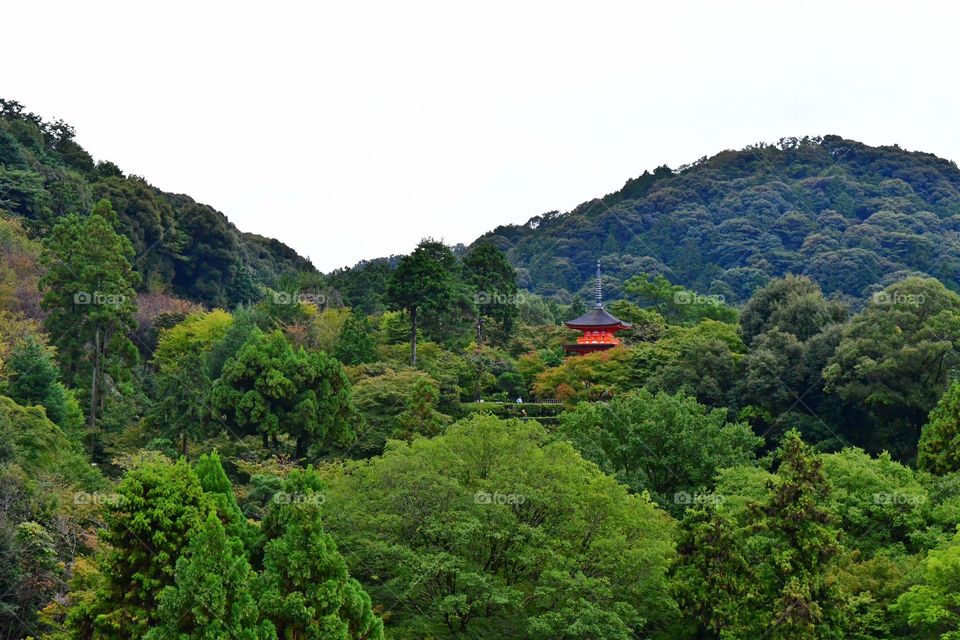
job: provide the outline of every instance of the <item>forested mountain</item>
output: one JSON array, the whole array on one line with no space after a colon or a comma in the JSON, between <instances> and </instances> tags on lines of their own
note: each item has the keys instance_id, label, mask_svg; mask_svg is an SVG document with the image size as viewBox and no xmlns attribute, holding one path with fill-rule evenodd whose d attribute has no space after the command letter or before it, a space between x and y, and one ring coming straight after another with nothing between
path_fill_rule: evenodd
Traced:
<instances>
[{"instance_id":1,"label":"forested mountain","mask_svg":"<svg viewBox=\"0 0 960 640\"><path fill-rule=\"evenodd\" d=\"M163 192L139 176L125 175L117 165L108 161L95 162L90 155L74 141L74 129L62 120L47 122L15 101L0 99L0 208L22 217L33 236L45 236L58 218L70 213L87 213L98 199L109 199L118 218L118 229L131 240L135 252L134 266L141 276L140 291L166 290L185 298L213 306L227 306L256 299L259 286L275 287L281 279L315 271L310 262L279 241L239 231L224 214L185 195Z\"/></svg>"},{"instance_id":2,"label":"forested mountain","mask_svg":"<svg viewBox=\"0 0 960 640\"><path fill-rule=\"evenodd\" d=\"M960 295L957 291L957 168L932 156L826 138L727 152L680 170L659 169L567 214L537 217L524 227L502 227L467 249L425 236L409 254L371 260L323 276L279 241L239 232L219 212L184 195L167 194L105 162L94 164L63 122L49 122L4 102L0 127L0 640L474 640L941 639L960 638ZM605 261L609 312L630 324L612 344L561 326L582 313L598 255ZM581 337L593 352L571 356L565 347Z\"/></svg>"},{"instance_id":3,"label":"forested mountain","mask_svg":"<svg viewBox=\"0 0 960 640\"><path fill-rule=\"evenodd\" d=\"M741 303L770 278L788 273L809 275L828 295L838 293L858 298L907 275L930 274L956 290L960 255L960 171L954 163L927 153L909 152L897 146L872 147L833 135L820 138L787 138L774 145L759 144L737 151L726 151L673 171L664 166L627 182L621 190L582 204L566 214L552 212L532 218L524 225L500 226L477 241L491 241L505 252L520 274L521 285L538 293L563 296L580 291L587 298L597 258L601 258L612 291L630 276L661 273L669 280L705 294L722 295L730 303Z\"/></svg>"}]
</instances>

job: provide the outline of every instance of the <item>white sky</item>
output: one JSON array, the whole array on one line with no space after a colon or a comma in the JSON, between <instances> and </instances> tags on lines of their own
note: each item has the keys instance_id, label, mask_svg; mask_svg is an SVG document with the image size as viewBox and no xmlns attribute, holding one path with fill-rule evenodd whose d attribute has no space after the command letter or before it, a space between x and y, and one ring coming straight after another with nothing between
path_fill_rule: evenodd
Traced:
<instances>
[{"instance_id":1,"label":"white sky","mask_svg":"<svg viewBox=\"0 0 960 640\"><path fill-rule=\"evenodd\" d=\"M61 117L77 127L79 142L98 159L108 159L164 190L186 193L223 211L241 229L281 239L325 271L370 257L409 252L423 235L467 243L493 227L556 209L561 211L619 188L625 180L664 163L674 167L722 150L783 137L834 133L871 144L892 144L960 160L959 10L946 2L557 2L417 2L173 2L21 2L5 2L0 12L4 61L0 68L0 96L18 100L46 118Z\"/></svg>"}]
</instances>

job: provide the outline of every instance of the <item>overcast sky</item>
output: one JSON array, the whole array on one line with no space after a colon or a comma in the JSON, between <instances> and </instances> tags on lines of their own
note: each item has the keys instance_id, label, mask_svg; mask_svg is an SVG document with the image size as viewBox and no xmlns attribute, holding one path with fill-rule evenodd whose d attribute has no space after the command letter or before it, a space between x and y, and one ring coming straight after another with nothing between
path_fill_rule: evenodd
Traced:
<instances>
[{"instance_id":1,"label":"overcast sky","mask_svg":"<svg viewBox=\"0 0 960 640\"><path fill-rule=\"evenodd\" d=\"M960 160L959 13L945 2L582 2L349 2L155 2L48 2L34 0L4 3L0 94L48 118L61 117L77 127L77 140L98 159L108 159L162 189L187 194L224 212L239 228L284 240L324 271L368 258L407 252L426 234L465 244L501 223L521 223L542 212L562 210L619 188L627 179L664 163L674 167L726 149L783 137L834 133L871 144L893 144Z\"/></svg>"}]
</instances>

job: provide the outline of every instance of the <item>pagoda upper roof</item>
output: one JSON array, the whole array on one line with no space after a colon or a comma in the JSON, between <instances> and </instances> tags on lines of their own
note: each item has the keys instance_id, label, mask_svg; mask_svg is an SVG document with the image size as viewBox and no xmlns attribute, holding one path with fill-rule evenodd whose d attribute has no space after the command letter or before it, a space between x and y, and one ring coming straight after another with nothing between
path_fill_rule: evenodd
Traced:
<instances>
[{"instance_id":1,"label":"pagoda upper roof","mask_svg":"<svg viewBox=\"0 0 960 640\"><path fill-rule=\"evenodd\" d=\"M633 326L629 323L624 322L609 313L600 306L592 309L583 315L573 320L566 322L565 325L571 328L579 328L611 327L629 328Z\"/></svg>"}]
</instances>

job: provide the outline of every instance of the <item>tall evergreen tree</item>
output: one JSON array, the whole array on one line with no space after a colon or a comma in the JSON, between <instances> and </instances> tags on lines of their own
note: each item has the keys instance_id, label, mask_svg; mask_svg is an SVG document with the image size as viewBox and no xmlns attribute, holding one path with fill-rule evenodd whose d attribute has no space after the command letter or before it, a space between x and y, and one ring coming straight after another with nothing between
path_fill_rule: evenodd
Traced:
<instances>
[{"instance_id":1,"label":"tall evergreen tree","mask_svg":"<svg viewBox=\"0 0 960 640\"><path fill-rule=\"evenodd\" d=\"M235 538L228 536L215 511L211 511L202 527L195 533L176 563L173 585L165 587L160 595L158 614L161 622L144 636L145 640L271 640L277 638L272 623L259 620L259 611L250 587L255 575L245 555L242 543Z\"/></svg>"},{"instance_id":2,"label":"tall evergreen tree","mask_svg":"<svg viewBox=\"0 0 960 640\"><path fill-rule=\"evenodd\" d=\"M442 313L454 296L455 288L454 274L457 264L456 258L446 245L430 238L424 238L411 254L402 258L388 281L386 296L389 308L406 312L410 319L411 364L416 367L417 355L417 334L418 320L421 314L437 315Z\"/></svg>"},{"instance_id":3,"label":"tall evergreen tree","mask_svg":"<svg viewBox=\"0 0 960 640\"><path fill-rule=\"evenodd\" d=\"M158 609L159 595L165 588L174 584L172 569L212 506L193 471L185 461L175 463L146 463L128 472L117 487L117 499L108 507L105 520L107 527L100 536L109 546L104 552L100 562L104 583L91 610L97 638L103 640L123 640L142 637L152 628L164 622ZM73 620L81 628L87 620Z\"/></svg>"},{"instance_id":4,"label":"tall evergreen tree","mask_svg":"<svg viewBox=\"0 0 960 640\"><path fill-rule=\"evenodd\" d=\"M60 371L50 350L46 348L33 336L29 336L14 347L6 364L7 382L0 390L19 404L25 406L38 405L43 406L49 419L71 435L77 435L77 431L82 429L83 417L75 398L71 395L60 381Z\"/></svg>"},{"instance_id":5,"label":"tall evergreen tree","mask_svg":"<svg viewBox=\"0 0 960 640\"><path fill-rule=\"evenodd\" d=\"M258 578L257 589L262 616L273 623L281 640L382 640L384 623L372 612L370 599L360 584L349 575L346 564L331 536L324 531L321 522L322 494L318 492L320 485L312 469L292 473L283 487L282 500L275 499L264 521L263 569Z\"/></svg>"},{"instance_id":6,"label":"tall evergreen tree","mask_svg":"<svg viewBox=\"0 0 960 640\"><path fill-rule=\"evenodd\" d=\"M105 377L120 378L125 376L129 365L137 361L137 351L127 334L136 326L133 315L136 309L134 289L140 278L131 265L134 250L129 240L117 232L113 226L116 216L107 200L100 200L89 216L67 215L60 219L44 242L43 262L48 270L39 282L44 295L41 304L50 313L44 323L65 364L67 383L74 385L83 382L89 385L89 425L93 429L102 403L101 390Z\"/></svg>"},{"instance_id":7,"label":"tall evergreen tree","mask_svg":"<svg viewBox=\"0 0 960 640\"><path fill-rule=\"evenodd\" d=\"M480 345L483 340L483 319L488 318L498 323L500 329L504 335L508 335L519 312L517 294L518 288L515 271L504 253L493 244L486 242L478 245L463 257L463 262L465 279L474 289L474 300L477 307L477 341Z\"/></svg>"},{"instance_id":8,"label":"tall evergreen tree","mask_svg":"<svg viewBox=\"0 0 960 640\"><path fill-rule=\"evenodd\" d=\"M228 361L211 392L213 407L239 429L249 431L258 429L266 444L279 433L286 432L296 440L296 456L304 458L310 443L336 441L343 444L354 437L354 410L350 397L350 384L339 362L321 352L308 352L301 348L294 350L280 331L267 335L258 330L254 332L235 358Z\"/></svg>"}]
</instances>

